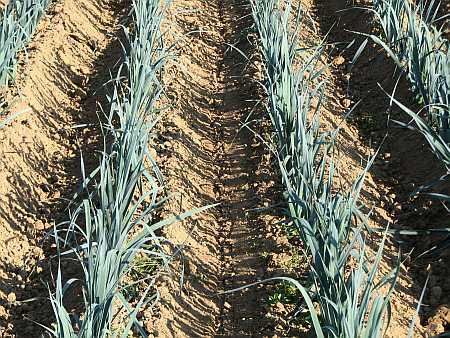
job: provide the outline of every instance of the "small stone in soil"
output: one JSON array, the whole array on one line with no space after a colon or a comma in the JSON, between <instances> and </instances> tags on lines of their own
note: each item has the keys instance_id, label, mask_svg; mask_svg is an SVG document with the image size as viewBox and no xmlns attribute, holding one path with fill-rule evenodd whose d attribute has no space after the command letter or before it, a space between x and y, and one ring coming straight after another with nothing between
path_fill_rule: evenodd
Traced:
<instances>
[{"instance_id":1,"label":"small stone in soil","mask_svg":"<svg viewBox=\"0 0 450 338\"><path fill-rule=\"evenodd\" d=\"M12 293L9 293L7 297L7 301L10 303L14 303L16 301L16 297L15 293L11 292Z\"/></svg>"}]
</instances>

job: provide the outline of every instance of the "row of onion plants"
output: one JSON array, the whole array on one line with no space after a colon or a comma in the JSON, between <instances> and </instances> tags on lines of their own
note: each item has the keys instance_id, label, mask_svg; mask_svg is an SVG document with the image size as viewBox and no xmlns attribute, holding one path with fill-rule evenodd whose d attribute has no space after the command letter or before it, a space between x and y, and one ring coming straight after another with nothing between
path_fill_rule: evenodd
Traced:
<instances>
[{"instance_id":1,"label":"row of onion plants","mask_svg":"<svg viewBox=\"0 0 450 338\"><path fill-rule=\"evenodd\" d=\"M426 191L427 195L439 199L445 203L450 202L450 195L439 193L427 192L433 187L440 183L448 182L450 177L450 48L450 43L445 37L443 18L438 17L441 3L435 0L426 1L422 0L412 3L408 0L374 0L374 11L383 29L384 37L380 39L372 35L371 38L382 46L395 61L400 68L407 73L414 89L424 106L418 112L414 112L402 103L395 99L395 92L391 97L392 102L409 115L417 128L423 135L434 153L447 172L434 182L419 189L422 193ZM411 235L435 233L448 235L429 252L439 252L449 247L450 243L448 236L450 227L440 229L395 231ZM411 124L399 123L410 128Z\"/></svg>"},{"instance_id":2,"label":"row of onion plants","mask_svg":"<svg viewBox=\"0 0 450 338\"><path fill-rule=\"evenodd\" d=\"M389 54L406 74L410 81L413 90L424 107L420 114L424 119L446 142L450 142L450 45L444 34L444 18L438 17L440 3L434 0L427 1L423 0L412 3L408 0L373 0L374 11L383 30L383 38L371 36L374 40L385 48Z\"/></svg>"},{"instance_id":3,"label":"row of onion plants","mask_svg":"<svg viewBox=\"0 0 450 338\"><path fill-rule=\"evenodd\" d=\"M40 20L51 2L51 0L10 0L5 6L0 14L0 86L5 86L16 78L16 70L18 54L20 51L25 50L27 44L31 39Z\"/></svg>"},{"instance_id":4,"label":"row of onion plants","mask_svg":"<svg viewBox=\"0 0 450 338\"><path fill-rule=\"evenodd\" d=\"M378 272L383 253L384 237L376 253L369 255L364 230L367 224L367 216L362 212L359 197L365 175L372 160L347 192L339 188L335 181L336 169L333 160L333 151L338 131L321 132L320 113L324 95L323 68L321 62L322 45L312 49L299 49L298 32L301 28L303 13L292 13L290 1L284 1L282 6L277 0L251 0L252 13L259 37L259 45L263 60L265 72L264 88L267 95L266 107L276 132L276 152L285 190L288 220L298 231L310 258L309 285L304 285L290 278L282 278L295 284L302 294L298 303L308 307L316 337L379 337L389 321L389 298L395 284L398 268L384 276L379 276ZM296 30L289 29L290 22L296 22Z\"/></svg>"},{"instance_id":5,"label":"row of onion plants","mask_svg":"<svg viewBox=\"0 0 450 338\"><path fill-rule=\"evenodd\" d=\"M57 226L54 231L60 259L66 258L80 266L83 273L81 279L65 279L60 267L56 281L56 291L50 294L55 316L55 326L46 329L53 337L128 337L131 331L146 337L146 333L136 316L138 310L152 305L158 298L157 291L153 289L155 273L144 277L147 286L132 306L127 297L127 286L123 279L133 266L133 262L140 254L158 260L163 267L170 260L162 251L163 240L156 232L162 227L175 221L183 219L201 210L192 210L183 214L163 219L156 219L155 212L167 198L161 191L163 186L161 176L150 154L148 146L152 131L158 119L158 109L156 104L163 90L160 80L162 70L169 53L164 44L160 27L165 4L158 0L135 0L133 4L132 22L125 32L126 39L122 41L124 53L123 60L116 75L111 81L114 89L109 98L110 109L102 126L105 140L104 148L99 153L99 166L89 174L83 174L83 197L78 197L78 206L71 213L70 220ZM82 309L76 306L74 311L67 307L67 299L78 298L82 304ZM114 318L122 313L121 322L117 330Z\"/></svg>"}]
</instances>

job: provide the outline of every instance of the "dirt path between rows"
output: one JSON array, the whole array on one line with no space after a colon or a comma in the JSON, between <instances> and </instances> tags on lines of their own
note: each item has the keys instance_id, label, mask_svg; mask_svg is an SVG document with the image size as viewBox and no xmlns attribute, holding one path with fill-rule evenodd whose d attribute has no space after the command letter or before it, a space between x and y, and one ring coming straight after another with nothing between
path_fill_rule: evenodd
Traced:
<instances>
[{"instance_id":1,"label":"dirt path between rows","mask_svg":"<svg viewBox=\"0 0 450 338\"><path fill-rule=\"evenodd\" d=\"M184 263L184 282L181 294L177 276L168 279L161 291L160 319L152 331L159 337L174 337L245 336L269 331L265 317L267 293L263 287L255 287L249 290L228 295L218 295L219 291L233 289L265 278L267 261L263 253L271 252L272 239L265 239L266 230L273 221L274 216L258 213L254 209L273 204L275 182L272 176L277 173L269 169L269 157L265 148L249 130L241 127L255 103L248 101L256 99L254 77L243 56L228 45L232 44L246 53L250 53L246 33L249 18L243 19L248 10L241 1L197 1L175 0L172 5L166 23L176 37L185 36L185 41L181 42L174 64L167 68L168 95L174 107L166 120L163 128L159 161L168 179L168 190L181 193L170 205L168 212L175 212L213 203L221 203L217 207L187 222L166 228L165 235L175 244L183 248L183 255L178 262L177 269Z\"/></svg>"},{"instance_id":2,"label":"dirt path between rows","mask_svg":"<svg viewBox=\"0 0 450 338\"><path fill-rule=\"evenodd\" d=\"M222 102L212 117L217 119L216 139L219 145L217 163L220 169L218 177L220 180L216 187L217 192L216 199L222 203L218 208L222 225L222 259L221 274L223 290L231 290L264 278L266 266L262 253L266 244L262 239L266 226L254 209L262 207L260 197L268 178L267 171L271 169L261 158L265 149L253 133L242 125L250 113L254 105L256 85L254 75L246 73L244 60L235 50L227 48L218 69L219 90L222 95ZM218 333L222 335L232 336L263 332L264 324L261 314L264 310L264 293L262 289L254 288L242 292L238 292L223 296L221 300L222 320ZM221 10L220 14L224 24L222 32L225 42L234 46L249 56L247 38L245 29L249 27L251 19L244 19L245 12L243 1L226 2L222 0L220 4ZM258 133L262 131L255 128Z\"/></svg>"},{"instance_id":3,"label":"dirt path between rows","mask_svg":"<svg viewBox=\"0 0 450 338\"><path fill-rule=\"evenodd\" d=\"M50 258L55 253L51 239L44 241L45 234L54 224L67 219L68 214L65 209L80 181L80 151L83 150L86 161L87 170L95 164L92 149L98 149L98 102L105 96L100 87L109 79L109 71L120 56L121 47L116 40L119 20L123 17L125 2L81 0L56 1L38 26L38 31L28 48L28 60L22 56L16 84L7 94L8 103L12 103L11 114L24 109L28 109L13 122L0 131L0 337L38 337L42 329L31 320L47 325L53 320L52 309L47 299L48 291L47 285L53 289ZM22 302L34 298L38 299L31 302ZM73 128L78 125L86 125L81 128Z\"/></svg>"}]
</instances>

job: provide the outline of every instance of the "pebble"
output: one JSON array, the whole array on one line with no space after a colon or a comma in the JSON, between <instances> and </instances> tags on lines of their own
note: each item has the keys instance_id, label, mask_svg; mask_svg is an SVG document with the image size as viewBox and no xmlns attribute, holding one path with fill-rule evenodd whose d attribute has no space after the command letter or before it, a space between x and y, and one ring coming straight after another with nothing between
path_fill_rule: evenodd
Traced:
<instances>
[{"instance_id":1,"label":"pebble","mask_svg":"<svg viewBox=\"0 0 450 338\"><path fill-rule=\"evenodd\" d=\"M448 310L445 316L445 319L447 323L450 323L450 310Z\"/></svg>"},{"instance_id":2,"label":"pebble","mask_svg":"<svg viewBox=\"0 0 450 338\"><path fill-rule=\"evenodd\" d=\"M343 65L341 64L345 63L345 58L341 56L339 56L335 58L334 61L335 65Z\"/></svg>"},{"instance_id":3,"label":"pebble","mask_svg":"<svg viewBox=\"0 0 450 338\"><path fill-rule=\"evenodd\" d=\"M283 303L278 302L277 304L276 302L276 307L277 311L281 312L285 312L286 311L286 307L285 306Z\"/></svg>"},{"instance_id":4,"label":"pebble","mask_svg":"<svg viewBox=\"0 0 450 338\"><path fill-rule=\"evenodd\" d=\"M346 108L349 108L350 107L352 103L351 100L350 100L346 98L341 101L342 105Z\"/></svg>"},{"instance_id":5,"label":"pebble","mask_svg":"<svg viewBox=\"0 0 450 338\"><path fill-rule=\"evenodd\" d=\"M16 300L16 294L12 292L10 293L9 293L7 297L7 301L10 303L14 303Z\"/></svg>"},{"instance_id":6,"label":"pebble","mask_svg":"<svg viewBox=\"0 0 450 338\"><path fill-rule=\"evenodd\" d=\"M37 230L43 230L45 229L45 225L41 220L37 220L34 225L34 228Z\"/></svg>"}]
</instances>

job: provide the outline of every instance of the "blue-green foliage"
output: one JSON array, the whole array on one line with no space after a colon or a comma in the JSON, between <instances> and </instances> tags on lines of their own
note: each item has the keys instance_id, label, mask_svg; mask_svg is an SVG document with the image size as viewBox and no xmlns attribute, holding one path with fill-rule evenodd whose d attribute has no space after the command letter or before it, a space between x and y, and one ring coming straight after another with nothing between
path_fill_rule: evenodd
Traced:
<instances>
[{"instance_id":1,"label":"blue-green foliage","mask_svg":"<svg viewBox=\"0 0 450 338\"><path fill-rule=\"evenodd\" d=\"M333 146L338 132L321 132L319 117L324 94L323 71L321 64L322 45L314 51L300 50L296 31L301 29L302 13L298 13L297 20L293 20L290 2L286 1L283 10L277 0L251 0L252 12L260 40L260 48L266 73L264 86L267 96L267 110L276 131L277 153L285 191L289 221L298 228L305 246L311 258L311 272L310 299L305 293L303 286L294 283L300 290L312 317L316 337L354 338L359 337L380 337L388 319L389 296L396 279L396 271L384 277L376 277L381 260L384 240L372 260L368 258L362 229L368 221L360 209L359 195L368 166L348 191L337 189L334 179L336 173L333 161ZM389 285L385 294L379 291L382 285ZM319 312L312 306L312 299L319 304ZM290 22L296 22L295 32L290 30Z\"/></svg>"},{"instance_id":2,"label":"blue-green foliage","mask_svg":"<svg viewBox=\"0 0 450 338\"><path fill-rule=\"evenodd\" d=\"M142 254L156 258L164 263L167 259L160 248L159 239L155 232L165 225L185 218L200 210L187 212L181 215L159 221L154 220L154 211L164 201L161 196L162 183L148 148L150 134L157 120L157 109L155 104L163 90L159 78L168 53L163 44L160 26L163 17L160 0L135 0L133 6L133 27L131 33L125 30L124 59L112 83L114 88L113 95L109 97L110 109L103 127L106 142L100 157L100 165L89 175L84 177L85 197L72 213L70 221L61 224L54 230L61 256L74 256L83 272L83 278L78 281L71 280L64 282L60 268L56 282L56 292L51 294L51 301L55 315L56 327L47 329L52 336L63 338L123 337L127 337L132 327L144 337L146 333L136 319L137 310L146 304L156 301L158 295L148 287L136 306L132 307L126 300L121 284L137 255ZM64 301L68 290L73 289L72 284L81 284L83 309L82 313L70 314ZM122 306L125 317L119 330L112 332L113 314ZM150 285L154 276L148 276Z\"/></svg>"},{"instance_id":3,"label":"blue-green foliage","mask_svg":"<svg viewBox=\"0 0 450 338\"><path fill-rule=\"evenodd\" d=\"M446 142L450 142L450 43L444 36L443 28L438 28L438 14L440 3L434 0L428 1L423 0L414 5L407 0L374 0L374 10L384 32L384 42L373 36L374 40L382 45L396 61L406 72L414 91L425 107L427 114L427 121L440 135Z\"/></svg>"},{"instance_id":4,"label":"blue-green foliage","mask_svg":"<svg viewBox=\"0 0 450 338\"><path fill-rule=\"evenodd\" d=\"M50 4L51 0L11 0L5 7L0 15L0 85L6 85L15 79L16 75L16 69L18 52L25 49L26 45L31 39L41 18Z\"/></svg>"}]
</instances>

